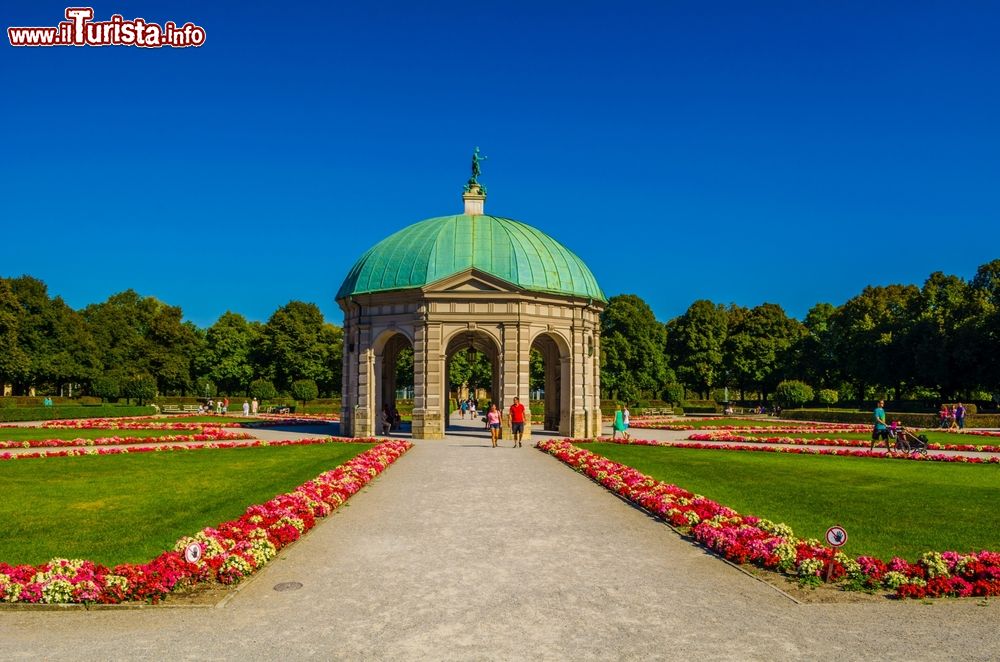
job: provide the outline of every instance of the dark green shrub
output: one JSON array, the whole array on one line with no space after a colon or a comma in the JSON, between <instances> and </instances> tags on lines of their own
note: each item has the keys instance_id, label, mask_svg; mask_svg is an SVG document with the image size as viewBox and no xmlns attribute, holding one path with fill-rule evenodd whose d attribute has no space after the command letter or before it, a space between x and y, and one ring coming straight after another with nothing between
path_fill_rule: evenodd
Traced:
<instances>
[{"instance_id":1,"label":"dark green shrub","mask_svg":"<svg viewBox=\"0 0 1000 662\"><path fill-rule=\"evenodd\" d=\"M137 374L126 379L122 386L122 394L128 398L136 400L140 406L146 402L155 399L157 392L157 384L155 378L148 374Z\"/></svg>"},{"instance_id":2,"label":"dark green shrub","mask_svg":"<svg viewBox=\"0 0 1000 662\"><path fill-rule=\"evenodd\" d=\"M250 383L250 393L252 397L256 397L259 401L272 400L278 396L278 392L271 381L264 379L257 379Z\"/></svg>"},{"instance_id":3,"label":"dark green shrub","mask_svg":"<svg viewBox=\"0 0 1000 662\"><path fill-rule=\"evenodd\" d=\"M319 393L318 387L315 381L310 379L301 379L293 382L291 386L291 393L294 399L300 401L304 405L308 402L317 398Z\"/></svg>"},{"instance_id":4,"label":"dark green shrub","mask_svg":"<svg viewBox=\"0 0 1000 662\"><path fill-rule=\"evenodd\" d=\"M123 380L121 375L116 373L108 373L97 377L92 381L90 390L98 397L110 401L116 400L123 395Z\"/></svg>"},{"instance_id":5,"label":"dark green shrub","mask_svg":"<svg viewBox=\"0 0 1000 662\"><path fill-rule=\"evenodd\" d=\"M815 396L818 403L829 407L837 403L839 399L839 395L838 391L831 389L820 389Z\"/></svg>"},{"instance_id":6,"label":"dark green shrub","mask_svg":"<svg viewBox=\"0 0 1000 662\"><path fill-rule=\"evenodd\" d=\"M662 395L662 399L667 402L674 404L680 403L684 401L685 389L681 384L672 383L665 386Z\"/></svg>"},{"instance_id":7,"label":"dark green shrub","mask_svg":"<svg viewBox=\"0 0 1000 662\"><path fill-rule=\"evenodd\" d=\"M787 380L781 382L775 387L774 398L777 404L785 408L790 408L799 407L811 401L814 396L813 389L806 383L796 380Z\"/></svg>"}]
</instances>

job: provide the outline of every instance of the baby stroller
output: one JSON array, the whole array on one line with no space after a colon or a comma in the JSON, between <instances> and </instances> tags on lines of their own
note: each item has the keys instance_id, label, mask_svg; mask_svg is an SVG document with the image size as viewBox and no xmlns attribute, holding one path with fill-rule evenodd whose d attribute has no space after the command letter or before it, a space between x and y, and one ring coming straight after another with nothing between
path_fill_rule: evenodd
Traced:
<instances>
[{"instance_id":1,"label":"baby stroller","mask_svg":"<svg viewBox=\"0 0 1000 662\"><path fill-rule=\"evenodd\" d=\"M889 433L891 438L895 440L894 446L896 450L908 453L918 453L924 455L928 453L927 443L918 436L901 425L891 427Z\"/></svg>"}]
</instances>

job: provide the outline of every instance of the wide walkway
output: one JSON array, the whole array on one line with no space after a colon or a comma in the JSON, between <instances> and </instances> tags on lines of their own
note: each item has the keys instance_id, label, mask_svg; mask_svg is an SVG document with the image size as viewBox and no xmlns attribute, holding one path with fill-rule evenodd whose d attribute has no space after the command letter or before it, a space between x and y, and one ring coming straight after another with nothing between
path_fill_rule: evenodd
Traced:
<instances>
[{"instance_id":1,"label":"wide walkway","mask_svg":"<svg viewBox=\"0 0 1000 662\"><path fill-rule=\"evenodd\" d=\"M0 610L0 658L147 659L483 659L995 659L1000 649L1000 605L978 606L976 601L800 605L684 541L666 527L534 448L491 448L483 430L471 429L442 441L422 441L346 506L285 552L224 606L211 609L149 609L125 611L24 612ZM282 582L301 582L300 590L279 592L273 588Z\"/></svg>"}]
</instances>

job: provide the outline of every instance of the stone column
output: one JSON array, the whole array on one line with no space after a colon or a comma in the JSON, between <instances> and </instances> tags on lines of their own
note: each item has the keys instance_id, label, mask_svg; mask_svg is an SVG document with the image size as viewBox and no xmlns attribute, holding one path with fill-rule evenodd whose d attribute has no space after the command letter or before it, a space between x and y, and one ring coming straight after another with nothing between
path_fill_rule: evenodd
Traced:
<instances>
[{"instance_id":1,"label":"stone column","mask_svg":"<svg viewBox=\"0 0 1000 662\"><path fill-rule=\"evenodd\" d=\"M441 342L441 324L426 321L417 325L415 334L414 347L414 403L412 432L414 439L440 439L444 437L444 423L442 411L446 381L443 377L445 358L442 353Z\"/></svg>"},{"instance_id":2,"label":"stone column","mask_svg":"<svg viewBox=\"0 0 1000 662\"><path fill-rule=\"evenodd\" d=\"M373 351L364 337L365 342L359 343L365 347L357 355L357 400L354 406L352 432L354 437L367 437L374 436L375 430L373 415L375 406L374 387L374 360Z\"/></svg>"}]
</instances>

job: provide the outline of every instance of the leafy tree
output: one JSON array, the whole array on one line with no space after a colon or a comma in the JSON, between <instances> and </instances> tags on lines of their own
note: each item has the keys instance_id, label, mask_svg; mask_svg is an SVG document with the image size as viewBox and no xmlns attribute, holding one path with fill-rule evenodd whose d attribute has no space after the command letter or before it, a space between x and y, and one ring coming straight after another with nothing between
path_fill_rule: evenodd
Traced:
<instances>
[{"instance_id":1,"label":"leafy tree","mask_svg":"<svg viewBox=\"0 0 1000 662\"><path fill-rule=\"evenodd\" d=\"M129 398L136 400L139 405L142 405L156 397L157 391L157 383L154 377L145 373L131 375L124 381L122 390L124 395Z\"/></svg>"},{"instance_id":2,"label":"leafy tree","mask_svg":"<svg viewBox=\"0 0 1000 662\"><path fill-rule=\"evenodd\" d=\"M20 392L26 392L32 386L56 390L63 384L87 381L97 370L96 349L88 329L77 313L70 308L58 297L50 300L46 285L39 280L27 275L8 281L11 292L19 303L17 342L22 357L27 360L27 368L14 383Z\"/></svg>"},{"instance_id":3,"label":"leafy tree","mask_svg":"<svg viewBox=\"0 0 1000 662\"><path fill-rule=\"evenodd\" d=\"M529 357L529 388L532 392L545 389L545 379L544 358L541 352L537 348L532 348Z\"/></svg>"},{"instance_id":4,"label":"leafy tree","mask_svg":"<svg viewBox=\"0 0 1000 662\"><path fill-rule=\"evenodd\" d=\"M199 377L194 380L194 394L200 398L213 398L219 394L219 389L212 380L205 377Z\"/></svg>"},{"instance_id":5,"label":"leafy tree","mask_svg":"<svg viewBox=\"0 0 1000 662\"><path fill-rule=\"evenodd\" d=\"M891 285L883 287L868 287L840 307L830 319L830 331L835 354L846 378L853 382L859 399L867 398L868 387L897 387L897 395L901 385L913 372L913 348L911 340L914 336L911 321L920 291L915 286Z\"/></svg>"},{"instance_id":6,"label":"leafy tree","mask_svg":"<svg viewBox=\"0 0 1000 662\"><path fill-rule=\"evenodd\" d=\"M277 310L264 326L261 339L262 354L264 361L262 368L263 375L273 380L280 390L287 389L293 381L300 379L311 379L319 383L331 384L333 378L331 362L330 349L324 345L322 332L324 324L321 312L315 304L293 301Z\"/></svg>"},{"instance_id":7,"label":"leafy tree","mask_svg":"<svg viewBox=\"0 0 1000 662\"><path fill-rule=\"evenodd\" d=\"M764 400L788 370L792 349L803 335L804 330L800 323L789 317L778 304L765 303L745 312L741 311L737 319L729 328L725 346L730 373L742 391L748 383L758 387Z\"/></svg>"},{"instance_id":8,"label":"leafy tree","mask_svg":"<svg viewBox=\"0 0 1000 662\"><path fill-rule=\"evenodd\" d=\"M829 303L817 303L808 311L803 323L803 334L792 349L790 365L790 374L809 383L820 385L835 385L839 371L834 349L831 327L831 320L837 309Z\"/></svg>"},{"instance_id":9,"label":"leafy tree","mask_svg":"<svg viewBox=\"0 0 1000 662\"><path fill-rule=\"evenodd\" d=\"M330 394L340 394L342 386L344 333L342 328L333 324L325 323L320 332L320 343L324 353L323 360L326 370L321 378L317 379L318 384L323 392ZM409 363L408 375L397 373L397 384L402 385L413 386L412 349L408 348L401 352L400 361ZM396 363L398 371L401 363ZM409 352L407 360L405 352ZM405 367L408 363L402 363Z\"/></svg>"},{"instance_id":10,"label":"leafy tree","mask_svg":"<svg viewBox=\"0 0 1000 662\"><path fill-rule=\"evenodd\" d=\"M401 350L397 356L395 371L395 383L398 388L412 388L414 384L413 351L409 346Z\"/></svg>"},{"instance_id":11,"label":"leafy tree","mask_svg":"<svg viewBox=\"0 0 1000 662\"><path fill-rule=\"evenodd\" d=\"M221 392L228 394L245 393L248 386L254 375L254 367L251 362L251 354L257 340L254 329L242 315L227 311L206 331L204 349L196 355L195 364L196 371L221 389ZM199 379L194 390L202 397L206 394L204 380Z\"/></svg>"},{"instance_id":12,"label":"leafy tree","mask_svg":"<svg viewBox=\"0 0 1000 662\"><path fill-rule=\"evenodd\" d=\"M492 384L492 364L483 353L476 351L458 351L453 354L449 363L448 378L450 389L457 390L466 385L470 390L481 388L490 388Z\"/></svg>"},{"instance_id":13,"label":"leafy tree","mask_svg":"<svg viewBox=\"0 0 1000 662\"><path fill-rule=\"evenodd\" d=\"M278 392L273 383L266 379L261 378L251 382L249 390L251 396L256 398L261 402L277 398Z\"/></svg>"},{"instance_id":14,"label":"leafy tree","mask_svg":"<svg viewBox=\"0 0 1000 662\"><path fill-rule=\"evenodd\" d=\"M666 346L670 360L676 371L678 379L690 389L705 395L718 383L722 381L723 365L723 346L727 335L728 315L725 307L707 300L697 300L683 314L667 323L666 327L667 337Z\"/></svg>"},{"instance_id":15,"label":"leafy tree","mask_svg":"<svg viewBox=\"0 0 1000 662\"><path fill-rule=\"evenodd\" d=\"M916 317L911 354L916 358L916 382L938 390L942 399L950 399L959 389L973 387L978 371L975 361L976 336L981 333L979 326L986 311L987 301L981 294L986 294L983 290L977 291L961 278L936 272L926 280L919 294L919 312Z\"/></svg>"},{"instance_id":16,"label":"leafy tree","mask_svg":"<svg viewBox=\"0 0 1000 662\"><path fill-rule=\"evenodd\" d=\"M685 391L683 385L676 383L671 383L666 385L662 393L661 398L665 401L676 405L681 403L684 401Z\"/></svg>"},{"instance_id":17,"label":"leafy tree","mask_svg":"<svg viewBox=\"0 0 1000 662\"><path fill-rule=\"evenodd\" d=\"M0 278L0 385L7 383L24 383L29 379L30 371L30 359L19 343L19 334L21 315L21 307L7 280Z\"/></svg>"},{"instance_id":18,"label":"leafy tree","mask_svg":"<svg viewBox=\"0 0 1000 662\"><path fill-rule=\"evenodd\" d=\"M785 380L776 385L774 393L775 400L780 406L790 408L800 407L812 400L814 396L813 389L806 383L796 380Z\"/></svg>"},{"instance_id":19,"label":"leafy tree","mask_svg":"<svg viewBox=\"0 0 1000 662\"><path fill-rule=\"evenodd\" d=\"M319 394L319 390L316 382L310 379L301 379L293 382L291 386L291 393L294 399L301 401L304 406L308 401L315 400Z\"/></svg>"},{"instance_id":20,"label":"leafy tree","mask_svg":"<svg viewBox=\"0 0 1000 662\"><path fill-rule=\"evenodd\" d=\"M642 394L655 395L674 378L666 359L666 334L663 324L657 321L651 309L643 299L635 295L626 294L612 297L601 315L601 387L613 396L626 401L634 401Z\"/></svg>"},{"instance_id":21,"label":"leafy tree","mask_svg":"<svg viewBox=\"0 0 1000 662\"><path fill-rule=\"evenodd\" d=\"M146 355L146 365L156 380L160 391L185 393L192 387L191 368L194 357L201 353L202 341L199 333L192 324L183 322L181 308L157 302L150 320L144 344Z\"/></svg>"},{"instance_id":22,"label":"leafy tree","mask_svg":"<svg viewBox=\"0 0 1000 662\"><path fill-rule=\"evenodd\" d=\"M839 398L839 394L837 390L831 389L821 389L816 393L816 398L819 403L827 406L828 408L838 402Z\"/></svg>"}]
</instances>

